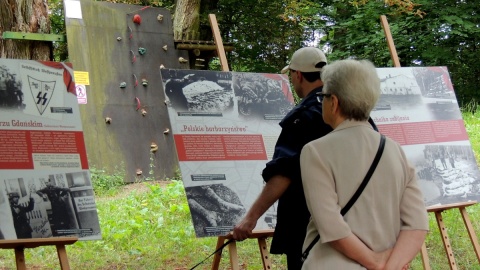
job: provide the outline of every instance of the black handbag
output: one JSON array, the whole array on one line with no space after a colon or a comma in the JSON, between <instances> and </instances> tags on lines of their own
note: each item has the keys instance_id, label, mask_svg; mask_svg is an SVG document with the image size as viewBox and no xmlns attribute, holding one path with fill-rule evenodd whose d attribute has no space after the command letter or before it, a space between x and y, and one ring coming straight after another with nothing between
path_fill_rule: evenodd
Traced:
<instances>
[{"instance_id":1,"label":"black handbag","mask_svg":"<svg viewBox=\"0 0 480 270\"><path fill-rule=\"evenodd\" d=\"M345 206L341 210L342 217L346 214L356 201L359 197L368 183L375 170L378 163L383 153L384 148L386 139L382 133L381 138L378 150L374 159L365 177L355 193ZM302 254L301 259L302 263L306 260L310 251L313 247L320 239L320 235L317 235L307 248Z\"/></svg>"}]
</instances>

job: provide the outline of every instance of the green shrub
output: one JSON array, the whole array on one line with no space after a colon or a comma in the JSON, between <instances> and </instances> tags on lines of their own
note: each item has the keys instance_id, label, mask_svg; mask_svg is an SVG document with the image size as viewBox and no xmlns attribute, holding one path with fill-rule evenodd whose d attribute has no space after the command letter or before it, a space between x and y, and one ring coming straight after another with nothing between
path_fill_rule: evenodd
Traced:
<instances>
[{"instance_id":1,"label":"green shrub","mask_svg":"<svg viewBox=\"0 0 480 270\"><path fill-rule=\"evenodd\" d=\"M94 168L90 168L90 174L93 187L94 191L97 196L106 196L110 195L110 196L114 195L118 193L121 187L125 185L124 178L126 174L122 171L118 171L111 175L107 174L104 170Z\"/></svg>"}]
</instances>

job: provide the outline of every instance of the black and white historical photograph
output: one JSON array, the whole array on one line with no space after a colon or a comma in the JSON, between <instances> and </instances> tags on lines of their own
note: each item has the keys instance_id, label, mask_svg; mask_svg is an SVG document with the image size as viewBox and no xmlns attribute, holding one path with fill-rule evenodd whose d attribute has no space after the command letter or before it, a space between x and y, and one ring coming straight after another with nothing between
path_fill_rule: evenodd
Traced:
<instances>
[{"instance_id":1,"label":"black and white historical photograph","mask_svg":"<svg viewBox=\"0 0 480 270\"><path fill-rule=\"evenodd\" d=\"M231 86L232 81L230 72L212 72L197 70L184 70L162 69L161 72L164 89L167 100L166 101L167 105L179 112L218 112L223 113L232 111L234 106L234 98Z\"/></svg>"},{"instance_id":2,"label":"black and white historical photograph","mask_svg":"<svg viewBox=\"0 0 480 270\"><path fill-rule=\"evenodd\" d=\"M408 156L415 166L420 185L426 201L427 205L456 203L460 201L480 200L480 174L475 157L470 145L446 143L447 144L435 144L412 146L405 147Z\"/></svg>"},{"instance_id":3,"label":"black and white historical photograph","mask_svg":"<svg viewBox=\"0 0 480 270\"><path fill-rule=\"evenodd\" d=\"M416 120L421 121L435 121L444 120L461 119L461 113L458 106L452 84L446 68L438 67L417 67L413 68L378 68L377 72L381 82L381 88L382 94L374 110L375 111L383 111L382 113L388 114L388 111L393 111L397 113L403 112L416 115Z\"/></svg>"},{"instance_id":4,"label":"black and white historical photograph","mask_svg":"<svg viewBox=\"0 0 480 270\"><path fill-rule=\"evenodd\" d=\"M22 91L22 82L18 75L6 65L0 65L0 109L21 110L25 108L24 98L24 94Z\"/></svg>"},{"instance_id":5,"label":"black and white historical photograph","mask_svg":"<svg viewBox=\"0 0 480 270\"><path fill-rule=\"evenodd\" d=\"M60 236L72 236L92 238L100 236L100 230L92 188L87 172L77 172L73 173L60 173L30 178L14 178L2 179L4 189L0 194L0 213L2 217L0 224L3 238L8 239L42 238Z\"/></svg>"},{"instance_id":6,"label":"black and white historical photograph","mask_svg":"<svg viewBox=\"0 0 480 270\"><path fill-rule=\"evenodd\" d=\"M195 230L197 237L224 235L231 231L234 226L246 212L246 210L238 196L234 191L222 184L212 184L185 188L188 202L190 209Z\"/></svg>"},{"instance_id":7,"label":"black and white historical photograph","mask_svg":"<svg viewBox=\"0 0 480 270\"><path fill-rule=\"evenodd\" d=\"M233 73L233 87L238 104L238 108L239 116L242 116L247 119L250 118L260 118L265 119L272 118L280 121L294 106L292 97L288 87L283 85L285 83L280 76L278 78L274 79L271 74L241 73L235 72L237 73Z\"/></svg>"},{"instance_id":8,"label":"black and white historical photograph","mask_svg":"<svg viewBox=\"0 0 480 270\"><path fill-rule=\"evenodd\" d=\"M423 97L424 102L427 106L428 110L435 116L435 120L442 120L461 119L461 113L458 106L455 93L446 67L418 67L411 70L417 82Z\"/></svg>"}]
</instances>

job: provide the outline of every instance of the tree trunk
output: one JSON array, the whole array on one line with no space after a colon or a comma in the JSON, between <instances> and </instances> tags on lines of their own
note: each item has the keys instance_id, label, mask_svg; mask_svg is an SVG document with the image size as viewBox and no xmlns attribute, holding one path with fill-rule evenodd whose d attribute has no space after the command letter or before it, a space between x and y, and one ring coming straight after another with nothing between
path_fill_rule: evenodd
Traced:
<instances>
[{"instance_id":1,"label":"tree trunk","mask_svg":"<svg viewBox=\"0 0 480 270\"><path fill-rule=\"evenodd\" d=\"M175 9L173 25L174 37L175 40L199 40L200 16L200 0L177 0Z\"/></svg>"},{"instance_id":2,"label":"tree trunk","mask_svg":"<svg viewBox=\"0 0 480 270\"><path fill-rule=\"evenodd\" d=\"M6 31L34 33L50 33L50 22L48 16L48 8L46 0L0 0L0 36ZM51 60L52 55L51 50L52 46L51 42L35 41L12 39L4 39L0 37L0 56L2 58L41 60Z\"/></svg>"}]
</instances>

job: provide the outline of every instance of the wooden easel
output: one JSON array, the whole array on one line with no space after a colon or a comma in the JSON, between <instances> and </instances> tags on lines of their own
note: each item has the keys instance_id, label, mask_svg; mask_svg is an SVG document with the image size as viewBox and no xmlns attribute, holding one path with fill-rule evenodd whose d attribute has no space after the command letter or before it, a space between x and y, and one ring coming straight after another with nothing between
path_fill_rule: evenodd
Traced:
<instances>
[{"instance_id":1,"label":"wooden easel","mask_svg":"<svg viewBox=\"0 0 480 270\"><path fill-rule=\"evenodd\" d=\"M427 209L428 213L433 212L435 215L442 239L445 251L450 265L450 269L455 270L457 269L457 267L444 222L443 223L442 212L454 208L458 208L461 214L479 263L480 263L480 247L467 212L465 208L478 203L475 201L470 201L472 202L459 203L435 206L428 207ZM395 67L400 67L400 64L396 50L387 20L385 15L381 15L381 24L384 30L387 40L389 50ZM422 262L425 270L431 270L430 266L426 246L424 242L421 249Z\"/></svg>"},{"instance_id":2,"label":"wooden easel","mask_svg":"<svg viewBox=\"0 0 480 270\"><path fill-rule=\"evenodd\" d=\"M251 237L248 239L257 239L264 269L271 269L271 263L268 248L266 242L266 238L274 236L273 235L274 230L259 230L253 232ZM229 69L223 44L215 14L209 14L209 19L211 26L216 47L217 54L221 63L222 71L229 71ZM234 241L228 245L230 257L230 263L233 270L238 270L239 268L238 257L237 253L236 242ZM222 252L221 250L215 254L213 259L212 270L218 270L221 258ZM217 242L216 250L222 246L226 241L232 238L231 234L224 236L219 236Z\"/></svg>"},{"instance_id":3,"label":"wooden easel","mask_svg":"<svg viewBox=\"0 0 480 270\"><path fill-rule=\"evenodd\" d=\"M271 269L272 267L269 254L268 247L266 243L266 239L273 236L274 230L259 230L253 232L251 237L248 239L257 239L260 251L260 255L262 260L264 270L265 269ZM231 270L239 270L239 265L237 251L236 246L236 242L234 241L228 245L230 257ZM218 270L220 262L222 252L221 249L216 255L215 253L211 270ZM218 237L216 249L220 247L228 240L232 238L231 234L226 236L222 236Z\"/></svg>"},{"instance_id":4,"label":"wooden easel","mask_svg":"<svg viewBox=\"0 0 480 270\"><path fill-rule=\"evenodd\" d=\"M68 261L65 245L69 245L74 243L79 239L76 237L54 237L50 238L41 238L29 239L7 240L0 240L0 249L15 249L15 254L16 264L17 270L26 270L24 251L25 248L35 248L41 246L46 246L55 245L56 247L61 269L64 270L69 270L70 268Z\"/></svg>"},{"instance_id":5,"label":"wooden easel","mask_svg":"<svg viewBox=\"0 0 480 270\"><path fill-rule=\"evenodd\" d=\"M435 215L442 239L443 244L446 252L450 267L453 270L457 268L453 252L442 216L442 212L449 209L458 208L460 212L474 249L476 255L480 264L480 246L474 230L465 207L473 205L477 203L476 201L471 201L473 202L469 202L452 204L428 207L427 210L429 212L433 212ZM430 269L425 243L424 243L421 250L422 254L422 258L424 269Z\"/></svg>"}]
</instances>

